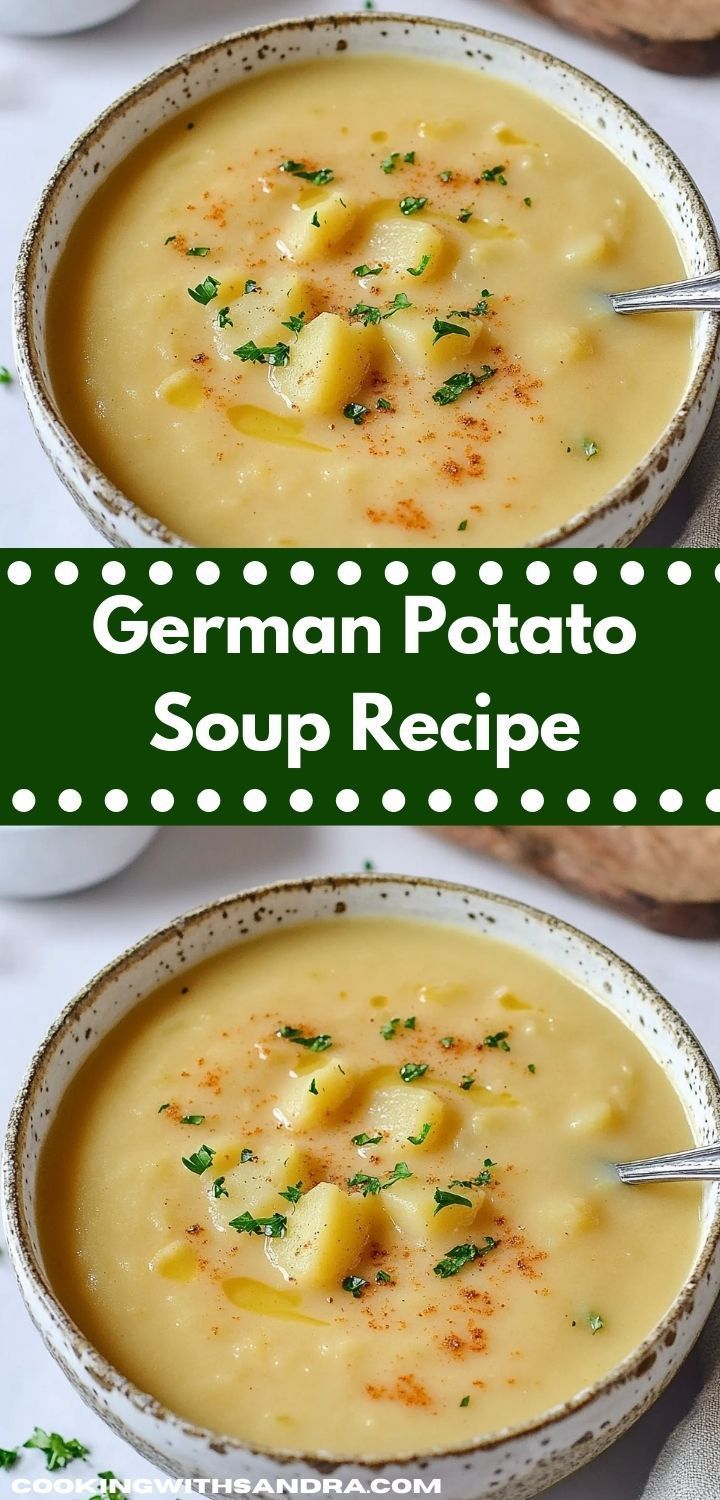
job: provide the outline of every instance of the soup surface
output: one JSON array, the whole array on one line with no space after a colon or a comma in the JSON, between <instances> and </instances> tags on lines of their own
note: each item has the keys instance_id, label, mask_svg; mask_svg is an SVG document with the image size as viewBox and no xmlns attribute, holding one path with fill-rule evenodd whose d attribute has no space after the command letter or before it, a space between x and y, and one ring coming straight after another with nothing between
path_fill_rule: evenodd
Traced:
<instances>
[{"instance_id":1,"label":"soup surface","mask_svg":"<svg viewBox=\"0 0 720 1500\"><path fill-rule=\"evenodd\" d=\"M190 542L205 545L515 545L530 542L594 502L631 471L660 435L681 398L689 377L692 323L684 314L623 318L606 311L601 292L675 279L684 273L678 246L659 209L625 165L580 127L530 92L461 67L405 57L359 55L281 68L229 90L160 128L100 188L70 237L51 291L50 346L53 382L62 413L88 453L128 496Z\"/></svg>"},{"instance_id":2,"label":"soup surface","mask_svg":"<svg viewBox=\"0 0 720 1500\"><path fill-rule=\"evenodd\" d=\"M372 1458L430 1452L536 1416L605 1373L640 1342L670 1305L691 1265L699 1235L700 1189L688 1184L629 1188L611 1180L604 1163L692 1144L680 1099L641 1042L589 994L527 953L458 929L398 920L340 918L249 942L172 981L136 1008L93 1053L62 1101L41 1162L42 1242L50 1280L79 1327L121 1371L184 1418L272 1449Z\"/></svg>"}]
</instances>

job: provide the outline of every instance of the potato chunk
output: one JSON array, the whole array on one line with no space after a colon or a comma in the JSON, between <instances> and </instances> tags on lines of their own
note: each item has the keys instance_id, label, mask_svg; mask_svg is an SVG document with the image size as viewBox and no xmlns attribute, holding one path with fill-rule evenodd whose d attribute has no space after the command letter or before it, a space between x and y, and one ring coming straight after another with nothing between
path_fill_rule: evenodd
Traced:
<instances>
[{"instance_id":1,"label":"potato chunk","mask_svg":"<svg viewBox=\"0 0 720 1500\"><path fill-rule=\"evenodd\" d=\"M270 370L271 384L290 405L299 409L321 413L339 412L357 394L367 373L370 361L369 344L363 328L351 325L335 314L323 312L311 322L292 346L288 365Z\"/></svg>"},{"instance_id":2,"label":"potato chunk","mask_svg":"<svg viewBox=\"0 0 720 1500\"><path fill-rule=\"evenodd\" d=\"M435 1212L438 1206L434 1198L434 1188L414 1178L409 1180L401 1180L382 1191L382 1204L398 1232L414 1244L465 1234L474 1222L485 1197L483 1190L455 1188L451 1191L471 1200L471 1206L450 1205Z\"/></svg>"},{"instance_id":3,"label":"potato chunk","mask_svg":"<svg viewBox=\"0 0 720 1500\"><path fill-rule=\"evenodd\" d=\"M447 246L441 231L433 224L421 217L415 218L402 217L383 220L376 224L368 241L365 260L373 264L380 262L396 276L409 282L420 280L424 283L431 280L438 274L447 255ZM412 278L409 268L418 269L426 255L430 258L420 278Z\"/></svg>"},{"instance_id":4,"label":"potato chunk","mask_svg":"<svg viewBox=\"0 0 720 1500\"><path fill-rule=\"evenodd\" d=\"M228 1195L215 1198L208 1171L208 1193L210 1213L216 1228L222 1231L227 1229L229 1221L247 1210L255 1217L268 1216L275 1212L287 1212L288 1203L279 1196L287 1187L301 1182L306 1190L311 1183L311 1170L307 1156L296 1146L284 1140L270 1152L265 1149L257 1162L240 1163L231 1170L219 1174L216 1169L218 1158L213 1162L212 1176L225 1175L224 1187Z\"/></svg>"},{"instance_id":5,"label":"potato chunk","mask_svg":"<svg viewBox=\"0 0 720 1500\"><path fill-rule=\"evenodd\" d=\"M446 1111L443 1100L430 1089L402 1084L378 1089L371 1097L367 1111L367 1117L372 1128L368 1133L382 1130L389 1143L399 1147L409 1144L411 1150L430 1149L437 1144ZM424 1133L425 1137L418 1146L409 1142L410 1135L420 1140ZM425 1125L431 1125L429 1132L424 1132Z\"/></svg>"},{"instance_id":6,"label":"potato chunk","mask_svg":"<svg viewBox=\"0 0 720 1500\"><path fill-rule=\"evenodd\" d=\"M261 346L275 343L281 340L294 346L294 335L282 325L292 316L304 312L308 319L312 316L315 304L312 291L306 279L297 272L291 272L286 275L270 279L256 292L249 292L228 303L227 297L229 323L221 328L217 321L217 310L223 305L221 300L224 287L219 288L218 299L210 304L214 320L214 335L217 351L225 359L234 360L240 366L234 354L236 349L251 340Z\"/></svg>"},{"instance_id":7,"label":"potato chunk","mask_svg":"<svg viewBox=\"0 0 720 1500\"><path fill-rule=\"evenodd\" d=\"M356 220L355 210L344 196L335 191L306 208L295 210L285 236L285 246L293 259L303 263L307 263L326 258L348 235Z\"/></svg>"},{"instance_id":8,"label":"potato chunk","mask_svg":"<svg viewBox=\"0 0 720 1500\"><path fill-rule=\"evenodd\" d=\"M341 1107L350 1096L357 1083L357 1071L344 1056L334 1056L326 1060L318 1061L311 1070L304 1071L288 1081L287 1091L272 1113L283 1126L304 1128L317 1123Z\"/></svg>"},{"instance_id":9,"label":"potato chunk","mask_svg":"<svg viewBox=\"0 0 720 1500\"><path fill-rule=\"evenodd\" d=\"M481 319L448 318L449 322L466 330L465 334L447 334L436 342L432 316L412 306L384 321L382 325L383 335L399 363L413 374L433 373L437 376L444 375L466 365L469 357L481 337L486 335Z\"/></svg>"},{"instance_id":10,"label":"potato chunk","mask_svg":"<svg viewBox=\"0 0 720 1500\"><path fill-rule=\"evenodd\" d=\"M268 1257L289 1280L316 1286L339 1282L356 1267L369 1237L369 1216L365 1200L357 1196L351 1197L333 1184L320 1183L300 1199L293 1215L288 1220L287 1233L282 1239L268 1240L266 1246Z\"/></svg>"}]
</instances>

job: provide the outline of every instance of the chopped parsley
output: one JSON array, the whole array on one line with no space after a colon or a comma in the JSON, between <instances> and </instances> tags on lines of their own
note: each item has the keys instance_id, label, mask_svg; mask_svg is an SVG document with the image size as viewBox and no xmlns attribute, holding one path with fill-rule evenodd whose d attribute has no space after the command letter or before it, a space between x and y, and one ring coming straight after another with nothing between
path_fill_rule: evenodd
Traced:
<instances>
[{"instance_id":1,"label":"chopped parsley","mask_svg":"<svg viewBox=\"0 0 720 1500\"><path fill-rule=\"evenodd\" d=\"M591 1332L594 1334L603 1329L605 1325L604 1320L601 1315L594 1313L589 1313L588 1320Z\"/></svg>"},{"instance_id":2,"label":"chopped parsley","mask_svg":"<svg viewBox=\"0 0 720 1500\"><path fill-rule=\"evenodd\" d=\"M199 1126L205 1122L206 1116L204 1115L187 1115L182 1117L180 1123L186 1125Z\"/></svg>"},{"instance_id":3,"label":"chopped parsley","mask_svg":"<svg viewBox=\"0 0 720 1500\"><path fill-rule=\"evenodd\" d=\"M170 1108L170 1103L166 1102L161 1105L158 1110L158 1115L164 1112Z\"/></svg>"},{"instance_id":4,"label":"chopped parsley","mask_svg":"<svg viewBox=\"0 0 720 1500\"><path fill-rule=\"evenodd\" d=\"M455 1038L453 1036L449 1035L440 1039L441 1044L444 1048L449 1049L453 1047Z\"/></svg>"},{"instance_id":5,"label":"chopped parsley","mask_svg":"<svg viewBox=\"0 0 720 1500\"><path fill-rule=\"evenodd\" d=\"M52 1471L66 1467L72 1460L85 1458L90 1450L76 1439L65 1440L62 1436L54 1432L48 1433L36 1426L32 1435L23 1445L27 1449L37 1449L44 1453L47 1470Z\"/></svg>"},{"instance_id":6,"label":"chopped parsley","mask_svg":"<svg viewBox=\"0 0 720 1500\"><path fill-rule=\"evenodd\" d=\"M297 336L302 332L305 326L305 322L306 314L304 310L299 313L291 315L288 320L282 320L282 326L287 328Z\"/></svg>"},{"instance_id":7,"label":"chopped parsley","mask_svg":"<svg viewBox=\"0 0 720 1500\"><path fill-rule=\"evenodd\" d=\"M280 342L272 346L257 346L254 340L250 340L232 353L244 362L267 364L271 366L283 366L288 364L290 350L287 344Z\"/></svg>"},{"instance_id":8,"label":"chopped parsley","mask_svg":"<svg viewBox=\"0 0 720 1500\"><path fill-rule=\"evenodd\" d=\"M249 1148L243 1148L240 1155L240 1161L243 1165L249 1162L256 1162L258 1159L255 1153Z\"/></svg>"},{"instance_id":9,"label":"chopped parsley","mask_svg":"<svg viewBox=\"0 0 720 1500\"><path fill-rule=\"evenodd\" d=\"M233 321L229 315L229 305L219 310L217 317L218 325L220 329L234 326Z\"/></svg>"},{"instance_id":10,"label":"chopped parsley","mask_svg":"<svg viewBox=\"0 0 720 1500\"><path fill-rule=\"evenodd\" d=\"M459 1404L461 1408L465 1408L469 1406L470 1399L470 1395L465 1395L461 1400Z\"/></svg>"},{"instance_id":11,"label":"chopped parsley","mask_svg":"<svg viewBox=\"0 0 720 1500\"><path fill-rule=\"evenodd\" d=\"M433 395L433 400L440 405L451 404L466 392L478 385L488 380L495 374L495 370L488 365L484 365L479 375L469 371L460 372L449 377Z\"/></svg>"},{"instance_id":12,"label":"chopped parsley","mask_svg":"<svg viewBox=\"0 0 720 1500\"><path fill-rule=\"evenodd\" d=\"M383 311L376 306L363 303L356 304L349 312L349 316L354 319L360 319L366 327L370 324L378 324L383 320L392 316L395 312L409 308L411 304L405 293L400 292L396 294L387 310Z\"/></svg>"},{"instance_id":13,"label":"chopped parsley","mask_svg":"<svg viewBox=\"0 0 720 1500\"><path fill-rule=\"evenodd\" d=\"M284 1199L293 1205L297 1204L302 1196L302 1180L294 1184L288 1184L285 1190L279 1191L279 1195Z\"/></svg>"},{"instance_id":14,"label":"chopped parsley","mask_svg":"<svg viewBox=\"0 0 720 1500\"><path fill-rule=\"evenodd\" d=\"M411 1136L407 1138L408 1142L416 1146L422 1145L426 1139L432 1127L430 1122L425 1122L421 1128L420 1134L416 1136Z\"/></svg>"},{"instance_id":15,"label":"chopped parsley","mask_svg":"<svg viewBox=\"0 0 720 1500\"><path fill-rule=\"evenodd\" d=\"M401 211L404 215L409 216L422 211L426 206L428 201L426 197L420 197L406 196L400 200L399 205Z\"/></svg>"},{"instance_id":16,"label":"chopped parsley","mask_svg":"<svg viewBox=\"0 0 720 1500\"><path fill-rule=\"evenodd\" d=\"M365 417L368 414L369 408L357 402L352 402L347 404L343 409L343 415L348 419L358 426L362 425Z\"/></svg>"},{"instance_id":17,"label":"chopped parsley","mask_svg":"<svg viewBox=\"0 0 720 1500\"><path fill-rule=\"evenodd\" d=\"M492 1180L489 1169L497 1164L489 1158L485 1158L483 1169L472 1179L453 1179L449 1184L449 1188L458 1187L462 1187L468 1189L472 1187L483 1187L489 1185Z\"/></svg>"},{"instance_id":18,"label":"chopped parsley","mask_svg":"<svg viewBox=\"0 0 720 1500\"><path fill-rule=\"evenodd\" d=\"M197 247L191 247L186 252L187 257L196 257L205 258L210 252L210 247L204 246Z\"/></svg>"},{"instance_id":19,"label":"chopped parsley","mask_svg":"<svg viewBox=\"0 0 720 1500\"><path fill-rule=\"evenodd\" d=\"M410 164L415 164L416 154L414 150L406 152L403 158L404 162Z\"/></svg>"},{"instance_id":20,"label":"chopped parsley","mask_svg":"<svg viewBox=\"0 0 720 1500\"><path fill-rule=\"evenodd\" d=\"M508 1031L501 1031L495 1034L487 1035L484 1039L484 1045L489 1048L501 1050L505 1052L510 1052L510 1046L507 1041Z\"/></svg>"},{"instance_id":21,"label":"chopped parsley","mask_svg":"<svg viewBox=\"0 0 720 1500\"><path fill-rule=\"evenodd\" d=\"M423 254L417 267L413 268L408 266L406 269L408 273L414 277L421 277L429 264L432 257L429 253Z\"/></svg>"},{"instance_id":22,"label":"chopped parsley","mask_svg":"<svg viewBox=\"0 0 720 1500\"><path fill-rule=\"evenodd\" d=\"M220 1176L213 1180L212 1186L213 1196L215 1199L219 1199L223 1197L229 1197L229 1191L224 1187L225 1180L225 1176Z\"/></svg>"},{"instance_id":23,"label":"chopped parsley","mask_svg":"<svg viewBox=\"0 0 720 1500\"><path fill-rule=\"evenodd\" d=\"M453 180L454 174L452 170L446 169L439 173L439 177L442 182L447 183Z\"/></svg>"},{"instance_id":24,"label":"chopped parsley","mask_svg":"<svg viewBox=\"0 0 720 1500\"><path fill-rule=\"evenodd\" d=\"M259 292L260 290L259 284L254 279L250 278L246 280L244 287L244 294L246 295Z\"/></svg>"},{"instance_id":25,"label":"chopped parsley","mask_svg":"<svg viewBox=\"0 0 720 1500\"><path fill-rule=\"evenodd\" d=\"M379 263L373 267L367 264L362 264L353 268L352 274L357 277L376 276L381 274L383 270L383 263Z\"/></svg>"},{"instance_id":26,"label":"chopped parsley","mask_svg":"<svg viewBox=\"0 0 720 1500\"><path fill-rule=\"evenodd\" d=\"M484 1245L480 1246L471 1242L456 1246L447 1253L433 1268L434 1273L443 1278L447 1278L456 1275L465 1265L473 1262L487 1254L500 1243L490 1236L486 1236Z\"/></svg>"},{"instance_id":27,"label":"chopped parsley","mask_svg":"<svg viewBox=\"0 0 720 1500\"><path fill-rule=\"evenodd\" d=\"M382 1132L372 1136L365 1132L363 1132L352 1137L352 1143L357 1146L361 1147L368 1144L378 1144L382 1139Z\"/></svg>"},{"instance_id":28,"label":"chopped parsley","mask_svg":"<svg viewBox=\"0 0 720 1500\"><path fill-rule=\"evenodd\" d=\"M167 237L164 242L165 246L176 241L177 239L177 234L172 234Z\"/></svg>"},{"instance_id":29,"label":"chopped parsley","mask_svg":"<svg viewBox=\"0 0 720 1500\"><path fill-rule=\"evenodd\" d=\"M404 1082L409 1083L423 1076L428 1070L428 1064L420 1063L413 1063L409 1062L402 1065L399 1070L400 1076Z\"/></svg>"},{"instance_id":30,"label":"chopped parsley","mask_svg":"<svg viewBox=\"0 0 720 1500\"><path fill-rule=\"evenodd\" d=\"M270 1216L260 1217L253 1216L248 1210L229 1222L229 1227L234 1229L239 1233L245 1233L261 1235L267 1238L280 1238L285 1235L287 1227L287 1219L285 1215L277 1212Z\"/></svg>"},{"instance_id":31,"label":"chopped parsley","mask_svg":"<svg viewBox=\"0 0 720 1500\"><path fill-rule=\"evenodd\" d=\"M376 1273L375 1279L377 1283L384 1284L388 1284L392 1285L392 1279L389 1274L381 1270Z\"/></svg>"},{"instance_id":32,"label":"chopped parsley","mask_svg":"<svg viewBox=\"0 0 720 1500\"><path fill-rule=\"evenodd\" d=\"M439 1188L435 1190L434 1199L436 1206L434 1210L434 1216L446 1207L456 1205L472 1207L472 1200L450 1191Z\"/></svg>"},{"instance_id":33,"label":"chopped parsley","mask_svg":"<svg viewBox=\"0 0 720 1500\"><path fill-rule=\"evenodd\" d=\"M463 224L468 222L473 217L473 208L467 207L462 209L458 215L458 220Z\"/></svg>"},{"instance_id":34,"label":"chopped parsley","mask_svg":"<svg viewBox=\"0 0 720 1500\"><path fill-rule=\"evenodd\" d=\"M312 1095L316 1096L318 1095L318 1091L315 1078L313 1077L309 1086L308 1090Z\"/></svg>"},{"instance_id":35,"label":"chopped parsley","mask_svg":"<svg viewBox=\"0 0 720 1500\"><path fill-rule=\"evenodd\" d=\"M195 301L201 305L206 305L216 297L220 283L217 279L212 276L207 276L204 281L199 284L194 288L188 288L188 295Z\"/></svg>"},{"instance_id":36,"label":"chopped parsley","mask_svg":"<svg viewBox=\"0 0 720 1500\"><path fill-rule=\"evenodd\" d=\"M585 439L583 443L584 452L588 460L599 453L599 446L591 439Z\"/></svg>"},{"instance_id":37,"label":"chopped parsley","mask_svg":"<svg viewBox=\"0 0 720 1500\"><path fill-rule=\"evenodd\" d=\"M461 1080L460 1087L465 1091L469 1091L472 1087L475 1081L474 1075L465 1074Z\"/></svg>"},{"instance_id":38,"label":"chopped parsley","mask_svg":"<svg viewBox=\"0 0 720 1500\"><path fill-rule=\"evenodd\" d=\"M532 197L526 196L523 200L524 205L528 208L532 206Z\"/></svg>"},{"instance_id":39,"label":"chopped parsley","mask_svg":"<svg viewBox=\"0 0 720 1500\"><path fill-rule=\"evenodd\" d=\"M321 227L319 217L316 209L313 214L311 221L312 226L317 228Z\"/></svg>"},{"instance_id":40,"label":"chopped parsley","mask_svg":"<svg viewBox=\"0 0 720 1500\"><path fill-rule=\"evenodd\" d=\"M333 180L334 176L333 170L327 167L316 170L309 170L304 163L286 159L280 166L281 171L305 180L316 186L324 186Z\"/></svg>"},{"instance_id":41,"label":"chopped parsley","mask_svg":"<svg viewBox=\"0 0 720 1500\"><path fill-rule=\"evenodd\" d=\"M459 524L457 528L458 532L463 532L467 529L468 525L467 519L462 519Z\"/></svg>"},{"instance_id":42,"label":"chopped parsley","mask_svg":"<svg viewBox=\"0 0 720 1500\"><path fill-rule=\"evenodd\" d=\"M401 160L407 164L414 164L416 158L415 151L413 150L404 154L397 152L390 153L381 163L381 169L386 175L392 173L395 169L397 163Z\"/></svg>"},{"instance_id":43,"label":"chopped parsley","mask_svg":"<svg viewBox=\"0 0 720 1500\"><path fill-rule=\"evenodd\" d=\"M199 1150L188 1157L182 1157L182 1161L188 1170L198 1175L202 1175L212 1164L215 1154L215 1150L203 1144Z\"/></svg>"},{"instance_id":44,"label":"chopped parsley","mask_svg":"<svg viewBox=\"0 0 720 1500\"><path fill-rule=\"evenodd\" d=\"M373 861L369 859L364 859L362 867L364 871L369 872L375 870L375 865ZM378 406L381 404L379 400Z\"/></svg>"},{"instance_id":45,"label":"chopped parsley","mask_svg":"<svg viewBox=\"0 0 720 1500\"><path fill-rule=\"evenodd\" d=\"M332 1037L328 1034L321 1034L314 1036L307 1036L300 1029L286 1025L279 1028L276 1034L280 1037L290 1040L315 1052L322 1052L332 1046Z\"/></svg>"},{"instance_id":46,"label":"chopped parsley","mask_svg":"<svg viewBox=\"0 0 720 1500\"><path fill-rule=\"evenodd\" d=\"M469 337L469 330L459 325L436 317L432 325L435 336L433 343L434 345L444 337L453 334Z\"/></svg>"},{"instance_id":47,"label":"chopped parsley","mask_svg":"<svg viewBox=\"0 0 720 1500\"><path fill-rule=\"evenodd\" d=\"M495 182L503 186L507 185L507 179L505 175L505 166L503 164L489 169L485 169L481 174L481 180L488 182Z\"/></svg>"},{"instance_id":48,"label":"chopped parsley","mask_svg":"<svg viewBox=\"0 0 720 1500\"><path fill-rule=\"evenodd\" d=\"M383 1190L390 1187L397 1181L409 1178L414 1175L405 1162L398 1162L388 1177L387 1182L381 1183L379 1178L362 1172L358 1172L348 1179L348 1186L360 1188L364 1197L377 1195Z\"/></svg>"},{"instance_id":49,"label":"chopped parsley","mask_svg":"<svg viewBox=\"0 0 720 1500\"><path fill-rule=\"evenodd\" d=\"M536 1066L534 1063L529 1063L527 1069L531 1074L536 1074Z\"/></svg>"},{"instance_id":50,"label":"chopped parsley","mask_svg":"<svg viewBox=\"0 0 720 1500\"><path fill-rule=\"evenodd\" d=\"M19 1455L17 1450L8 1450L0 1447L0 1469L8 1470L18 1462Z\"/></svg>"},{"instance_id":51,"label":"chopped parsley","mask_svg":"<svg viewBox=\"0 0 720 1500\"><path fill-rule=\"evenodd\" d=\"M488 311L488 301L494 294L485 288L481 293L481 297L473 308L469 308L464 310L452 309L449 314L450 317L454 316L468 319L487 315Z\"/></svg>"},{"instance_id":52,"label":"chopped parsley","mask_svg":"<svg viewBox=\"0 0 720 1500\"><path fill-rule=\"evenodd\" d=\"M390 401L385 398L379 398L376 403L377 409L392 412L394 409Z\"/></svg>"},{"instance_id":53,"label":"chopped parsley","mask_svg":"<svg viewBox=\"0 0 720 1500\"><path fill-rule=\"evenodd\" d=\"M368 1284L367 1280L358 1275L348 1275L342 1282L342 1289L350 1294L356 1299L360 1298L363 1290Z\"/></svg>"},{"instance_id":54,"label":"chopped parsley","mask_svg":"<svg viewBox=\"0 0 720 1500\"><path fill-rule=\"evenodd\" d=\"M392 1039L395 1035L397 1030L402 1024L404 1028L414 1030L416 1026L416 1016L409 1016L402 1022L400 1017L395 1017L385 1023L381 1028L381 1034L385 1040Z\"/></svg>"}]
</instances>

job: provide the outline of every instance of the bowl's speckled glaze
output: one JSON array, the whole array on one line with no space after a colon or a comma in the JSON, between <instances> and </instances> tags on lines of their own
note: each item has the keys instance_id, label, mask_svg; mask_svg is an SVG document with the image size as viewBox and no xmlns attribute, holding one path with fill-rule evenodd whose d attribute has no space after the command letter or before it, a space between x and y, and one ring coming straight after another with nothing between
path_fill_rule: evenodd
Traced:
<instances>
[{"instance_id":1,"label":"bowl's speckled glaze","mask_svg":"<svg viewBox=\"0 0 720 1500\"><path fill-rule=\"evenodd\" d=\"M720 1184L706 1186L696 1263L671 1308L641 1346L606 1377L529 1425L479 1437L459 1450L395 1462L341 1462L289 1452L267 1453L188 1424L129 1383L94 1350L60 1307L45 1276L37 1229L37 1166L49 1121L65 1088L97 1041L158 985L202 959L280 927L348 915L389 915L464 926L531 950L590 990L640 1036L664 1069L684 1103L698 1145L720 1140L720 1084L699 1044L682 1019L639 974L605 948L558 919L508 899L460 886L401 876L366 875L311 879L259 888L210 905L177 920L118 959L91 982L60 1016L32 1063L11 1117L4 1158L4 1201L8 1247L26 1305L47 1346L85 1401L141 1454L175 1476L249 1480L278 1477L396 1478L418 1472L441 1479L443 1500L525 1500L599 1454L648 1408L678 1369L696 1339L720 1290Z\"/></svg>"},{"instance_id":2,"label":"bowl's speckled glaze","mask_svg":"<svg viewBox=\"0 0 720 1500\"><path fill-rule=\"evenodd\" d=\"M186 544L155 519L142 512L104 476L72 436L55 403L48 369L46 330L48 286L71 227L97 187L140 140L174 114L246 78L283 64L348 51L403 53L467 65L534 90L602 140L638 177L666 215L677 239L690 277L704 274L720 267L718 240L706 206L693 181L668 145L629 107L601 85L555 57L512 39L449 21L374 12L273 23L200 48L143 81L113 105L73 145L44 191L21 248L14 291L14 325L17 368L36 432L59 477L92 522L114 545L173 546ZM645 527L669 497L701 440L720 387L720 318L708 312L697 317L690 381L682 405L649 454L604 499L533 541L531 545L626 545Z\"/></svg>"}]
</instances>

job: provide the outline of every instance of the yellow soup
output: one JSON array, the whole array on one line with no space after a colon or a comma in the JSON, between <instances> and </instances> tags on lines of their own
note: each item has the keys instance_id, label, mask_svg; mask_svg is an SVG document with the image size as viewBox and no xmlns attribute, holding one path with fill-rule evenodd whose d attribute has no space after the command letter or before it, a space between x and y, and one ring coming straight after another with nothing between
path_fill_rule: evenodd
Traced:
<instances>
[{"instance_id":1,"label":"yellow soup","mask_svg":"<svg viewBox=\"0 0 720 1500\"><path fill-rule=\"evenodd\" d=\"M205 545L515 545L530 542L597 500L629 473L657 439L683 396L689 378L692 324L686 314L623 318L609 312L600 293L678 278L684 273L679 249L661 212L630 171L578 125L528 91L461 67L401 57L340 57L275 70L218 95L154 133L101 187L71 235L51 290L51 376L63 414L88 453L128 496L190 542Z\"/></svg>"},{"instance_id":2,"label":"yellow soup","mask_svg":"<svg viewBox=\"0 0 720 1500\"><path fill-rule=\"evenodd\" d=\"M41 1163L42 1244L51 1284L78 1325L119 1370L186 1419L267 1448L370 1459L432 1452L537 1416L605 1374L643 1339L666 1311L691 1267L699 1236L700 1189L695 1185L620 1186L606 1162L691 1146L691 1132L679 1098L644 1046L597 999L529 954L459 929L403 921L340 918L249 942L171 981L120 1023L90 1057L60 1104Z\"/></svg>"}]
</instances>

